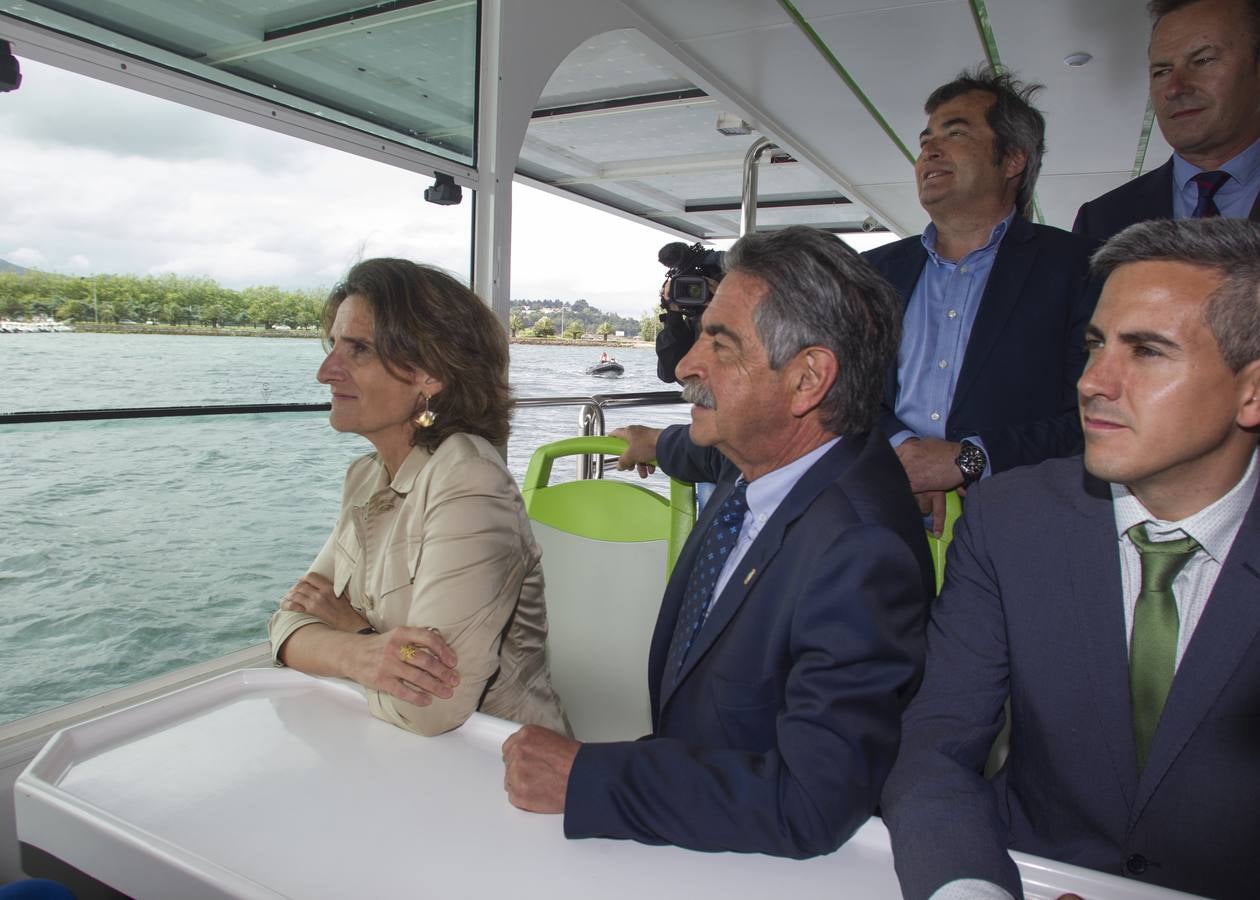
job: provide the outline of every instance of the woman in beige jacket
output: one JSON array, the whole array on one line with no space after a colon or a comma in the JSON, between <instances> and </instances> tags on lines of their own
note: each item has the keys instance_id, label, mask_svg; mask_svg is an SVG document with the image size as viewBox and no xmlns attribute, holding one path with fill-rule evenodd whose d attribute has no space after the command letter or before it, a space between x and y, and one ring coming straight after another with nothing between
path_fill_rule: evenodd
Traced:
<instances>
[{"instance_id":1,"label":"woman in beige jacket","mask_svg":"<svg viewBox=\"0 0 1260 900\"><path fill-rule=\"evenodd\" d=\"M506 441L509 422L508 347L503 328L477 296L444 273L403 260L377 259L358 263L331 295L324 310L324 329L330 349L316 377L332 390L330 422L335 430L363 434L377 450L349 466L338 523L308 573L287 593L269 625L275 662L312 674L348 677L364 687L373 715L426 736L458 727L475 709L519 722L569 731L545 663L546 618L540 557L516 485L493 445Z\"/></svg>"}]
</instances>

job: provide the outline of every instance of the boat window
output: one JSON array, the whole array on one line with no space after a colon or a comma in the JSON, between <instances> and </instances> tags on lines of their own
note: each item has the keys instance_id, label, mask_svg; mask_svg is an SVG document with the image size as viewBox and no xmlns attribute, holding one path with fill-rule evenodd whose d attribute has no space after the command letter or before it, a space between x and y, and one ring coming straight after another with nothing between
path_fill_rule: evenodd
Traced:
<instances>
[{"instance_id":1,"label":"boat window","mask_svg":"<svg viewBox=\"0 0 1260 900\"><path fill-rule=\"evenodd\" d=\"M137 0L103 5L96 0L26 0L20 3L0 3L5 13L97 44L158 61L168 67L253 96L468 164L474 163L478 51L478 3L474 0L409 0L387 3L365 3L360 0L305 0L301 2L203 2L199 0Z\"/></svg>"},{"instance_id":2,"label":"boat window","mask_svg":"<svg viewBox=\"0 0 1260 900\"><path fill-rule=\"evenodd\" d=\"M437 206L422 199L432 178L22 58L21 89L0 95L0 159L5 160L5 213L0 219L0 328L0 407L0 535L0 644L8 664L0 674L1 723L265 642L265 622L286 590L307 569L336 520L345 468L370 448L362 439L332 432L323 412L16 423L1 415L35 411L324 403L328 390L314 379L324 351L314 326L327 289L360 257L391 255L431 261L467 280L471 267L473 192L465 188L459 205Z\"/></svg>"}]
</instances>

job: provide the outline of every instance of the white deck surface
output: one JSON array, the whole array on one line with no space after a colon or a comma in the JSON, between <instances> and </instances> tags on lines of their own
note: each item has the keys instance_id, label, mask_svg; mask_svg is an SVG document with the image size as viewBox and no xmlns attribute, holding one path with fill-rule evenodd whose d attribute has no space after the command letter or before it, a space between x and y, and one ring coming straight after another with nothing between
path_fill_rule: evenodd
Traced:
<instances>
[{"instance_id":1,"label":"white deck surface","mask_svg":"<svg viewBox=\"0 0 1260 900\"><path fill-rule=\"evenodd\" d=\"M799 862L756 855L709 854L609 840L567 841L559 817L527 814L510 807L503 792L499 745L516 725L477 714L461 729L434 739L418 737L371 718L360 694L348 685L275 668L239 671L57 733L16 783L18 836L136 898L336 898L380 896L606 898L860 897L869 900L899 897L883 823L873 819L847 845L828 857ZM1047 898L1070 889L1093 900L1186 896L1017 854L1030 898Z\"/></svg>"}]
</instances>

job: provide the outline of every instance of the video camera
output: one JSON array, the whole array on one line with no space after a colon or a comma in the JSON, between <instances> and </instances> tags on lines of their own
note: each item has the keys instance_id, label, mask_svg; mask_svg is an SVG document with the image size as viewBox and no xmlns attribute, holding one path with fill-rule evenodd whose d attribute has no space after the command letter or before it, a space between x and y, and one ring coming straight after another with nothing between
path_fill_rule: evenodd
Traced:
<instances>
[{"instance_id":1,"label":"video camera","mask_svg":"<svg viewBox=\"0 0 1260 900\"><path fill-rule=\"evenodd\" d=\"M672 242L663 246L658 253L658 262L668 267L666 283L662 291L662 306L668 310L674 308L686 315L699 315L710 300L713 293L710 282L719 282L723 276L723 252L704 247L700 242L690 245L680 242Z\"/></svg>"}]
</instances>

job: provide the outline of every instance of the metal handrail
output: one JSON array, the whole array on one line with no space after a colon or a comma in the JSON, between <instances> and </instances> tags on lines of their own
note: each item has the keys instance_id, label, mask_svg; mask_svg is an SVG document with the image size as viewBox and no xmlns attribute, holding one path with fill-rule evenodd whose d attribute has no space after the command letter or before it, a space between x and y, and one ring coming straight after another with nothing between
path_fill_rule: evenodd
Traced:
<instances>
[{"instance_id":1,"label":"metal handrail","mask_svg":"<svg viewBox=\"0 0 1260 900\"><path fill-rule=\"evenodd\" d=\"M178 407L155 407L73 410L54 410L8 413L0 413L0 426L56 422L138 419L218 415L263 414L305 412L328 412L331 407L329 403L290 404L207 405ZM659 391L549 397L517 398L513 403L517 409L568 406L579 406L578 430L582 436L601 435L605 433L604 409L642 407L683 403L680 391ZM578 478L602 478L603 463L588 455L577 457Z\"/></svg>"},{"instance_id":2,"label":"metal handrail","mask_svg":"<svg viewBox=\"0 0 1260 900\"><path fill-rule=\"evenodd\" d=\"M516 408L532 408L576 405L580 406L578 424L579 434L583 436L601 435L605 433L604 409L642 407L675 404L684 402L679 391L660 391L656 392L634 392L564 397L520 398L515 401ZM576 457L577 479L598 479L603 477L604 461L602 456L582 455Z\"/></svg>"}]
</instances>

